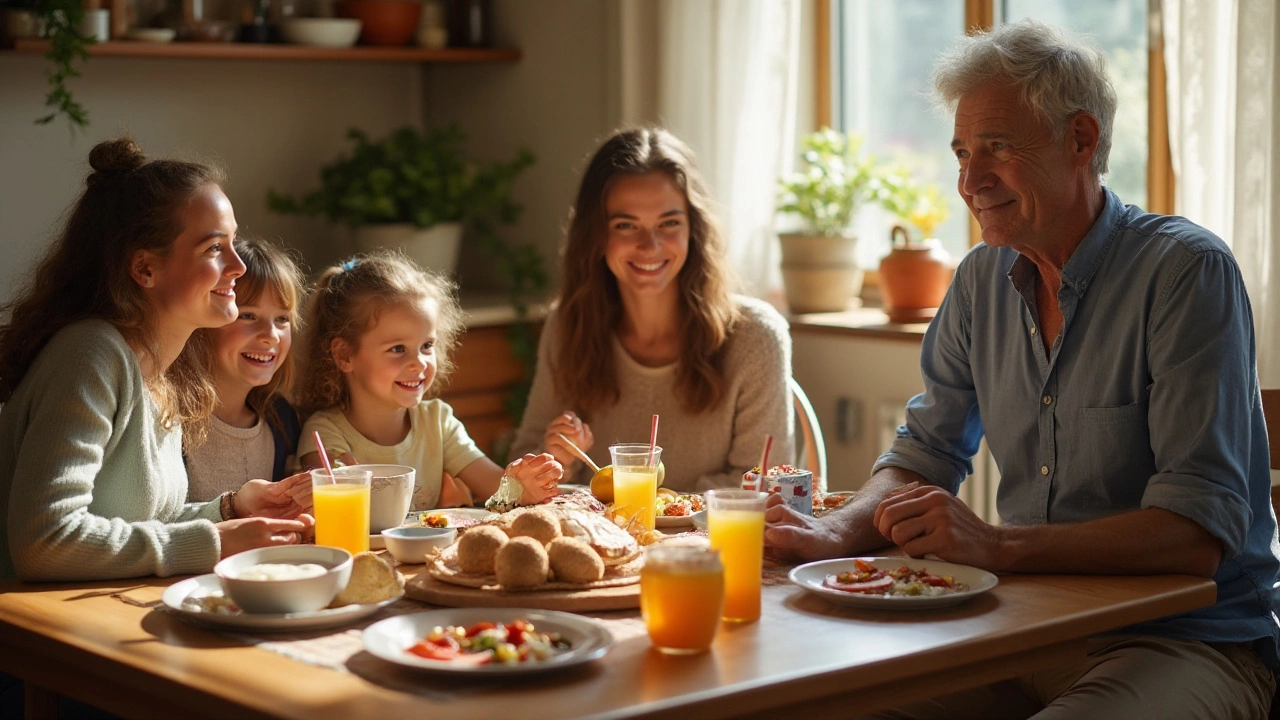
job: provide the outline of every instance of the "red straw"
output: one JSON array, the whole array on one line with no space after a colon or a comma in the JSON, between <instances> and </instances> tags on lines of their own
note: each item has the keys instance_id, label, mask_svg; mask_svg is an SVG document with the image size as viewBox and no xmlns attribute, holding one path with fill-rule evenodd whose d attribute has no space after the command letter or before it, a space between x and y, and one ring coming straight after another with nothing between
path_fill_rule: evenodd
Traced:
<instances>
[{"instance_id":1,"label":"red straw","mask_svg":"<svg viewBox=\"0 0 1280 720\"><path fill-rule=\"evenodd\" d=\"M336 479L328 456L318 431L315 431L313 434L322 463L329 475L332 483L336 485Z\"/></svg>"},{"instance_id":2,"label":"red straw","mask_svg":"<svg viewBox=\"0 0 1280 720\"><path fill-rule=\"evenodd\" d=\"M773 436L771 434L766 436L765 442L763 448L759 467L761 481L767 474L767 462L773 440Z\"/></svg>"},{"instance_id":3,"label":"red straw","mask_svg":"<svg viewBox=\"0 0 1280 720\"><path fill-rule=\"evenodd\" d=\"M651 439L649 453L647 462L647 466L650 467L654 466L654 459L659 418L659 414L654 414L652 418L651 433Z\"/></svg>"}]
</instances>

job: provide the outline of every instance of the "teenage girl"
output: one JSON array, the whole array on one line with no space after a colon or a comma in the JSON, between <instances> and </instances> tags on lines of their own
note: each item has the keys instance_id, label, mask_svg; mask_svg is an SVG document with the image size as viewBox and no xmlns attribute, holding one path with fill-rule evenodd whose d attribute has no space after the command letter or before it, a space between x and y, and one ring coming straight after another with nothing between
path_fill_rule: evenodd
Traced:
<instances>
[{"instance_id":1,"label":"teenage girl","mask_svg":"<svg viewBox=\"0 0 1280 720\"><path fill-rule=\"evenodd\" d=\"M248 478L263 478L275 481L284 480L293 464L301 427L296 412L286 399L294 379L294 360L290 350L303 296L303 274L287 252L278 246L260 239L240 237L235 248L247 270L236 282L238 316L233 322L220 328L196 331L207 338L209 350L208 363L217 394L215 409L207 421L183 431L203 440L188 453L189 501L207 501L241 485Z\"/></svg>"},{"instance_id":2,"label":"teenage girl","mask_svg":"<svg viewBox=\"0 0 1280 720\"><path fill-rule=\"evenodd\" d=\"M304 467L320 465L312 431L318 431L329 455L346 463L393 463L416 468L418 488L411 507L420 510L482 502L497 490L503 475L513 477L524 489L521 503L536 503L556 494L563 467L549 454L523 456L502 469L479 450L447 403L428 395L452 370L452 355L461 326L461 313L451 281L423 270L402 254L382 250L329 268L321 275L308 306L303 380L297 399L306 418L298 452Z\"/></svg>"}]
</instances>

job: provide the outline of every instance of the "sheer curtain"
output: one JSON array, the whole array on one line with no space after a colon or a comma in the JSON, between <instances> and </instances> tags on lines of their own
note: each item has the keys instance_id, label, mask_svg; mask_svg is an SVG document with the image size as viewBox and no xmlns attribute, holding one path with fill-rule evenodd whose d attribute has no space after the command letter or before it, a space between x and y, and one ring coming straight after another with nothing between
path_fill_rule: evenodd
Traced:
<instances>
[{"instance_id":1,"label":"sheer curtain","mask_svg":"<svg viewBox=\"0 0 1280 720\"><path fill-rule=\"evenodd\" d=\"M1161 10L1168 83L1171 150L1176 179L1176 212L1220 235L1231 247L1239 263L1250 294L1257 333L1259 376L1264 387L1280 387L1280 239L1274 236L1280 225L1280 205L1275 198L1280 189L1280 76L1276 66L1280 15L1273 0L1163 0Z\"/></svg>"},{"instance_id":2,"label":"sheer curtain","mask_svg":"<svg viewBox=\"0 0 1280 720\"><path fill-rule=\"evenodd\" d=\"M780 284L778 251L773 232L776 180L790 166L795 150L801 0L622 0L620 16L621 115L624 123L655 123L666 127L692 147L719 206L718 215L727 233L731 258L748 294L761 295Z\"/></svg>"}]
</instances>

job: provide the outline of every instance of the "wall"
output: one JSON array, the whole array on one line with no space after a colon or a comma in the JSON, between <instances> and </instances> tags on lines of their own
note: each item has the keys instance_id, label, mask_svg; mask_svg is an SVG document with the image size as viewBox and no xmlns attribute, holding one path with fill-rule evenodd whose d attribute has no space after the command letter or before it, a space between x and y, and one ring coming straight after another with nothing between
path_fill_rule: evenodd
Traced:
<instances>
[{"instance_id":1,"label":"wall","mask_svg":"<svg viewBox=\"0 0 1280 720\"><path fill-rule=\"evenodd\" d=\"M519 63L501 66L434 66L426 68L425 101L427 124L459 123L468 133L474 156L485 159L509 159L521 145L533 149L538 159L518 182L513 195L526 209L517 225L503 232L512 241L535 243L542 250L554 287L563 226L582 170L590 153L617 122L619 90L613 80L617 72L611 37L616 37L616 1L589 0L499 0L494 3L496 44L521 48L524 56ZM477 248L464 244L460 269L463 286L493 285L492 268Z\"/></svg>"}]
</instances>

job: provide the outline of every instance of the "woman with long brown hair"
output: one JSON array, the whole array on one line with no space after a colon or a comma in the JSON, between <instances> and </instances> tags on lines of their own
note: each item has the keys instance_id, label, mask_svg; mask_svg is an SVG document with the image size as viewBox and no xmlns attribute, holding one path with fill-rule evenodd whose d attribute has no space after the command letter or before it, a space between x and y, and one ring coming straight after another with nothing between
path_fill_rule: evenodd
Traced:
<instances>
[{"instance_id":1,"label":"woman with long brown hair","mask_svg":"<svg viewBox=\"0 0 1280 720\"><path fill-rule=\"evenodd\" d=\"M99 143L88 157L92 170L60 236L11 305L9 320L0 327L0 478L0 578L65 581L209 572L218 559L252 547L299 542L312 523L299 506L290 498L291 484L254 480L212 502L186 505L187 478L182 459L182 425L209 415L216 397L194 330L224 325L236 318L235 281L246 269L234 249L236 222L217 170L197 163L147 159L131 139Z\"/></svg>"},{"instance_id":2,"label":"woman with long brown hair","mask_svg":"<svg viewBox=\"0 0 1280 720\"><path fill-rule=\"evenodd\" d=\"M742 473L757 463L766 435L775 436L774 458L791 458L792 428L789 396L790 342L786 321L766 302L732 294L733 277L726 254L725 239L712 212L710 198L688 147L664 129L641 128L620 131L608 139L591 158L581 182L567 232L560 293L544 327L531 395L512 451L521 453L545 449L566 467L566 481L586 481L581 466L560 436L569 437L601 466L610 464L608 444L648 441L652 414L659 413L667 487L685 491L739 485Z\"/></svg>"}]
</instances>

